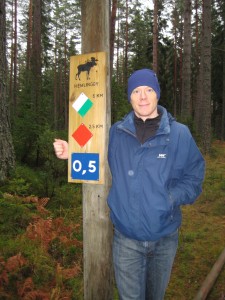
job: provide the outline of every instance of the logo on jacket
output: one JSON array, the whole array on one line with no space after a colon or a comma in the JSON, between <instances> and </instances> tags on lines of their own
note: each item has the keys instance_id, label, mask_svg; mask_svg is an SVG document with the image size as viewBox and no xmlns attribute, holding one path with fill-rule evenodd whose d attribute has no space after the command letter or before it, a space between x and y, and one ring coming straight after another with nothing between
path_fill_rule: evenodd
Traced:
<instances>
[{"instance_id":1,"label":"logo on jacket","mask_svg":"<svg viewBox=\"0 0 225 300\"><path fill-rule=\"evenodd\" d=\"M159 154L157 158L161 159L165 159L166 158L166 154Z\"/></svg>"}]
</instances>

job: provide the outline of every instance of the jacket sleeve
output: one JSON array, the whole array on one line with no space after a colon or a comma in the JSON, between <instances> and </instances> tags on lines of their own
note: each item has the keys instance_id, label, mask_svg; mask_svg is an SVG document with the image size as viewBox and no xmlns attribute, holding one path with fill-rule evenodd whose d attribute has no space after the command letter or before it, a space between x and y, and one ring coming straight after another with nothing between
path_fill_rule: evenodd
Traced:
<instances>
[{"instance_id":1,"label":"jacket sleeve","mask_svg":"<svg viewBox=\"0 0 225 300\"><path fill-rule=\"evenodd\" d=\"M169 196L170 200L174 206L176 206L188 204L192 204L198 197L202 191L202 186L205 174L205 161L192 136L187 128L183 132L179 142L177 152L178 157L180 155L179 161L182 161L182 168L180 164L179 171L175 177L176 178L172 178L171 183L169 189Z\"/></svg>"}]
</instances>

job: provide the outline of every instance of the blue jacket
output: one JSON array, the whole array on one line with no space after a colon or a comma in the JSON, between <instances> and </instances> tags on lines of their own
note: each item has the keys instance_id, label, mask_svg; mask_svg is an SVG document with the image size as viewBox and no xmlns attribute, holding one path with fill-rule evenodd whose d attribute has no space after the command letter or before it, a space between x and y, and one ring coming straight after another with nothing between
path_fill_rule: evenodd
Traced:
<instances>
[{"instance_id":1,"label":"blue jacket","mask_svg":"<svg viewBox=\"0 0 225 300\"><path fill-rule=\"evenodd\" d=\"M130 112L123 120L115 123L110 130L108 158L112 177L112 184L108 198L108 204L110 208L111 219L116 229L126 236L133 239L144 241L154 241L175 231L181 224L181 213L180 206L193 203L200 194L202 190L202 183L204 178L205 166L204 160L188 128L184 125L177 122L161 105L157 108L162 111L162 116L159 128L155 136L147 140L143 145L136 139L134 120L134 111Z\"/></svg>"}]
</instances>

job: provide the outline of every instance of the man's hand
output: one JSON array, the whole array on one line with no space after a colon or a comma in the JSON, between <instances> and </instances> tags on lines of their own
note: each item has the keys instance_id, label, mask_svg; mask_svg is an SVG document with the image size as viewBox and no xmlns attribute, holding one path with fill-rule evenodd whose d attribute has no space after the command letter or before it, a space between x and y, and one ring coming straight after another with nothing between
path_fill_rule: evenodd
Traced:
<instances>
[{"instance_id":1,"label":"man's hand","mask_svg":"<svg viewBox=\"0 0 225 300\"><path fill-rule=\"evenodd\" d=\"M61 159L68 159L68 143L66 141L59 139L55 139L55 142L53 144L56 156Z\"/></svg>"}]
</instances>

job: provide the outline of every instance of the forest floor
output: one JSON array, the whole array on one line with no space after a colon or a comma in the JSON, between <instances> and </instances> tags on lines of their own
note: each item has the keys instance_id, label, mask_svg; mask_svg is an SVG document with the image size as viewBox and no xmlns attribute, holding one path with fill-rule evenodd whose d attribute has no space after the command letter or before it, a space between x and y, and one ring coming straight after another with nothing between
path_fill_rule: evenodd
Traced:
<instances>
[{"instance_id":1,"label":"forest floor","mask_svg":"<svg viewBox=\"0 0 225 300\"><path fill-rule=\"evenodd\" d=\"M27 300L39 299L48 300L83 300L83 276L82 269L83 263L81 186L68 184L58 199L39 198L34 196L24 197L10 194L0 189L0 300L16 300L20 299ZM193 299L219 256L225 247L225 143L214 141L211 153L206 159L207 164L206 175L202 194L194 205L183 207L183 222L180 230L178 250L165 300L186 300ZM208 300L225 300L225 265L222 270L208 296ZM115 300L118 299L115 288Z\"/></svg>"},{"instance_id":2,"label":"forest floor","mask_svg":"<svg viewBox=\"0 0 225 300\"><path fill-rule=\"evenodd\" d=\"M183 222L180 231L180 237L179 246L168 290L167 289L166 300L185 300L194 299L203 282L221 253L225 248L225 143L219 142L213 144L212 154L206 158L206 175L202 194L194 205L183 207ZM225 299L225 264L213 287L208 294L207 299L214 300Z\"/></svg>"}]
</instances>

